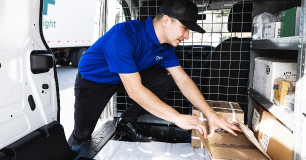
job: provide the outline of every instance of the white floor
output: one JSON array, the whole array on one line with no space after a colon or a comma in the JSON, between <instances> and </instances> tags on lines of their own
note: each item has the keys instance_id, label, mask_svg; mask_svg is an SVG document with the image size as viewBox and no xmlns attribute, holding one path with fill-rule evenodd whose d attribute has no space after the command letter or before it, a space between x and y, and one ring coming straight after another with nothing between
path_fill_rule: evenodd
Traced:
<instances>
[{"instance_id":1,"label":"white floor","mask_svg":"<svg viewBox=\"0 0 306 160\"><path fill-rule=\"evenodd\" d=\"M209 156L206 150L202 148L197 148L191 147L190 143L174 143L152 142L148 143L132 142L118 141L114 140L110 140L94 158L96 160L210 160Z\"/></svg>"}]
</instances>

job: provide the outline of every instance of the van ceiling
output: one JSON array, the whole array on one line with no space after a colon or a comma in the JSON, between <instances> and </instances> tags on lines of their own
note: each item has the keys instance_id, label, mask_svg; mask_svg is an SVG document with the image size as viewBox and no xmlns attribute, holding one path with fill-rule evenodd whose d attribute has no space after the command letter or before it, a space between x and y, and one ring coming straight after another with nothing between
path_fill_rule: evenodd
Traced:
<instances>
[{"instance_id":1,"label":"van ceiling","mask_svg":"<svg viewBox=\"0 0 306 160\"><path fill-rule=\"evenodd\" d=\"M236 2L247 1L245 0L192 0L193 2L197 4L199 11L209 10L213 10L228 9L232 8L233 4L238 3ZM134 7L139 7L139 5L145 2L152 1L165 1L163 0L132 0L132 3L137 6ZM246 0L249 1L254 1L252 0Z\"/></svg>"},{"instance_id":2,"label":"van ceiling","mask_svg":"<svg viewBox=\"0 0 306 160\"><path fill-rule=\"evenodd\" d=\"M209 2L203 7L207 10L214 10L227 9L231 9L234 4L238 2L243 2L247 1L249 2L253 0L208 0ZM194 0L194 1L198 6L204 3L202 2L204 1L208 1L206 0ZM207 9L206 7L207 5ZM199 9L200 11L200 8Z\"/></svg>"}]
</instances>

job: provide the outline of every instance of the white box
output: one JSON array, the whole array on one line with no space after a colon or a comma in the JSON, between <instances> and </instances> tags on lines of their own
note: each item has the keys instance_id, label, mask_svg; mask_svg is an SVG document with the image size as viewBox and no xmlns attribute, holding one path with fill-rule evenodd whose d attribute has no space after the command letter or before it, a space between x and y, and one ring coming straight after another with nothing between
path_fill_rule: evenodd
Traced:
<instances>
[{"instance_id":1,"label":"white box","mask_svg":"<svg viewBox=\"0 0 306 160\"><path fill-rule=\"evenodd\" d=\"M253 79L253 89L259 93L264 96L272 102L273 102L274 92L273 88L274 80L277 78L281 78L287 81L291 82L295 82L296 80L297 67L297 63L292 61L276 59L277 58L265 57L259 57L255 58L255 67Z\"/></svg>"},{"instance_id":2,"label":"white box","mask_svg":"<svg viewBox=\"0 0 306 160\"><path fill-rule=\"evenodd\" d=\"M263 39L276 38L280 38L281 30L281 22L274 22L266 24L265 23L264 32Z\"/></svg>"}]
</instances>

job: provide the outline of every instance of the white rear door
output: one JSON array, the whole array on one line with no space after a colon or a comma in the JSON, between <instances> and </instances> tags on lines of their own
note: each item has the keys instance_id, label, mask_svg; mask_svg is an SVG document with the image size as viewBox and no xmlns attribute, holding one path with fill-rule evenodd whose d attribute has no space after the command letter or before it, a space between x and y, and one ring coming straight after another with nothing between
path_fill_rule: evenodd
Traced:
<instances>
[{"instance_id":1,"label":"white rear door","mask_svg":"<svg viewBox=\"0 0 306 160\"><path fill-rule=\"evenodd\" d=\"M38 0L1 0L0 3L0 149L19 139L38 128L53 121L56 121L58 116L58 104L55 73L53 57L47 49L42 37L40 29L40 7L43 3Z\"/></svg>"}]
</instances>

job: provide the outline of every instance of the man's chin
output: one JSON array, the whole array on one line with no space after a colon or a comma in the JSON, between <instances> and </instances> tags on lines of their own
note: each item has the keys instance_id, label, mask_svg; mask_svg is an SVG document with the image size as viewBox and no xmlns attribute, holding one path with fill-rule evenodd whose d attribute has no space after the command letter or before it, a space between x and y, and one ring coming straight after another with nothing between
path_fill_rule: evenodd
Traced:
<instances>
[{"instance_id":1,"label":"man's chin","mask_svg":"<svg viewBox=\"0 0 306 160\"><path fill-rule=\"evenodd\" d=\"M172 43L173 48L174 47L176 47L180 44L178 43Z\"/></svg>"}]
</instances>

